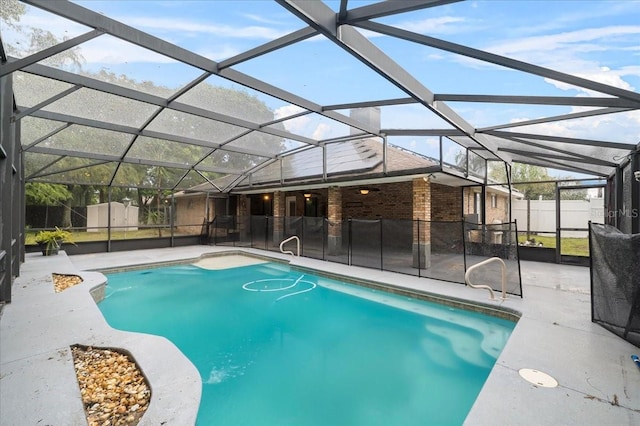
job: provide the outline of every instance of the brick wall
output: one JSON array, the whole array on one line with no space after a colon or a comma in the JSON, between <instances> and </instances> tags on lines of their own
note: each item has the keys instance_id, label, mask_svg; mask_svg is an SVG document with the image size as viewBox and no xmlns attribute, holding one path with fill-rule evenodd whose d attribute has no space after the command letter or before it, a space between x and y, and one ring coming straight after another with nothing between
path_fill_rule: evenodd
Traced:
<instances>
[{"instance_id":1,"label":"brick wall","mask_svg":"<svg viewBox=\"0 0 640 426\"><path fill-rule=\"evenodd\" d=\"M360 194L357 187L346 187L342 188L342 205L344 218L350 217L362 219L376 219L382 217L386 219L412 219L413 215L413 204L412 195L413 193L412 182L400 182L391 184L377 185L367 185L367 188L378 189L380 191L372 191L365 195Z\"/></svg>"},{"instance_id":2,"label":"brick wall","mask_svg":"<svg viewBox=\"0 0 640 426\"><path fill-rule=\"evenodd\" d=\"M368 188L377 189L366 195L359 194L359 187L334 187L328 190L314 190L314 197L318 198L319 207L318 211L319 215L339 220L350 217L361 219L376 219L381 218L407 220L415 219L439 221L453 221L461 219L463 210L470 213L473 209L473 193L468 188L464 189L465 194L463 206L462 188L426 182L421 178L412 181L377 185L367 185ZM201 224L205 210L205 197L176 198L177 224ZM303 215L305 202L302 192L277 192L273 193L273 214L284 217L286 196L296 195L296 215ZM506 198L498 196L498 207L488 216L492 219L505 217ZM249 214L247 195L239 195L237 214L242 216ZM490 200L488 195L487 207L489 211ZM341 206L341 213L339 212L337 206Z\"/></svg>"},{"instance_id":3,"label":"brick wall","mask_svg":"<svg viewBox=\"0 0 640 426\"><path fill-rule=\"evenodd\" d=\"M431 204L432 208L431 213L431 221L460 221L463 215L463 210L462 187L453 187L432 183L431 186Z\"/></svg>"},{"instance_id":4,"label":"brick wall","mask_svg":"<svg viewBox=\"0 0 640 426\"><path fill-rule=\"evenodd\" d=\"M280 217L284 217L286 212L285 207L285 193L277 191L273 193L273 216Z\"/></svg>"},{"instance_id":5,"label":"brick wall","mask_svg":"<svg viewBox=\"0 0 640 426\"><path fill-rule=\"evenodd\" d=\"M342 209L343 195L342 189L338 187L330 187L328 191L328 219L331 221L341 221L344 216L344 210Z\"/></svg>"},{"instance_id":6,"label":"brick wall","mask_svg":"<svg viewBox=\"0 0 640 426\"><path fill-rule=\"evenodd\" d=\"M504 223L508 221L508 210L509 208L508 195L503 193L487 190L486 195L486 218L483 222L487 224L491 224L498 220ZM474 210L474 197L475 191L471 188L464 188L464 206L463 204L464 214L471 214ZM492 195L495 195L496 199L496 207L492 207Z\"/></svg>"},{"instance_id":7,"label":"brick wall","mask_svg":"<svg viewBox=\"0 0 640 426\"><path fill-rule=\"evenodd\" d=\"M416 178L411 182L412 188L412 219L416 220L413 224L413 240L414 244L424 245L430 243L431 237L431 227L432 199L431 192L432 186L430 182L420 178ZM429 264L428 257L425 251L425 260L420 261L419 264ZM413 262L419 262L416 257Z\"/></svg>"},{"instance_id":8,"label":"brick wall","mask_svg":"<svg viewBox=\"0 0 640 426\"><path fill-rule=\"evenodd\" d=\"M487 224L495 223L497 221L504 223L508 221L508 198L505 194L497 193L493 193L487 192L486 206L487 212ZM493 194L496 198L496 207L492 207L491 199Z\"/></svg>"},{"instance_id":9,"label":"brick wall","mask_svg":"<svg viewBox=\"0 0 640 426\"><path fill-rule=\"evenodd\" d=\"M328 234L330 238L341 238L342 229L341 222L343 217L345 217L342 207L343 197L343 193L342 188L336 187L330 187L328 190L328 218ZM330 246L330 252L332 249Z\"/></svg>"}]
</instances>

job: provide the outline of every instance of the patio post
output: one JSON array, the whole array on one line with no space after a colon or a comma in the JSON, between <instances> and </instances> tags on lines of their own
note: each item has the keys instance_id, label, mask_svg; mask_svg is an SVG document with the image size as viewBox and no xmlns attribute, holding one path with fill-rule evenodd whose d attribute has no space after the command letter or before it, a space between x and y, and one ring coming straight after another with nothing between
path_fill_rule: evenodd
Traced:
<instances>
[{"instance_id":1,"label":"patio post","mask_svg":"<svg viewBox=\"0 0 640 426\"><path fill-rule=\"evenodd\" d=\"M245 193L238 196L238 200L239 198L237 215L238 215L237 225L239 234L240 241L246 241L251 237L250 232L250 226L248 230L246 224L250 224L250 200Z\"/></svg>"},{"instance_id":2,"label":"patio post","mask_svg":"<svg viewBox=\"0 0 640 426\"><path fill-rule=\"evenodd\" d=\"M431 267L430 256L431 258L431 237L430 233L431 227L431 186L429 178L413 178L413 245L412 249L413 255L413 268L424 269Z\"/></svg>"},{"instance_id":3,"label":"patio post","mask_svg":"<svg viewBox=\"0 0 640 426\"><path fill-rule=\"evenodd\" d=\"M273 230L273 241L277 246L283 241L284 237L284 228L285 206L285 201L284 192L280 191L275 191L273 195L273 213L274 217Z\"/></svg>"},{"instance_id":4,"label":"patio post","mask_svg":"<svg viewBox=\"0 0 640 426\"><path fill-rule=\"evenodd\" d=\"M340 253L342 249L342 191L340 187L333 186L328 188L328 205L327 209L328 215L328 228L327 232L328 238L327 243L328 255L336 255Z\"/></svg>"}]
</instances>

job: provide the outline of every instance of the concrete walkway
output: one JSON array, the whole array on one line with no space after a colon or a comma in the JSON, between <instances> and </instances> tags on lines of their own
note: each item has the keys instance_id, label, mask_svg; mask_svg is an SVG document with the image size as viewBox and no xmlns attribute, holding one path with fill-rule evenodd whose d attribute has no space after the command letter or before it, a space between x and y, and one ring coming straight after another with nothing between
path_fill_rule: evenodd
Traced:
<instances>
[{"instance_id":1,"label":"concrete walkway","mask_svg":"<svg viewBox=\"0 0 640 426\"><path fill-rule=\"evenodd\" d=\"M640 371L630 359L630 354L640 354L640 349L590 322L589 270L584 267L522 262L524 299L513 297L497 305L488 301L486 292L468 288L462 285L303 258L293 258L257 250L247 252L284 258L297 265L447 296L478 303L504 307L521 313L521 317L464 424L473 425L640 425ZM152 385L152 402L141 424L182 426L194 423L201 392L201 380L196 370L172 343L162 338L118 331L109 328L88 291L102 284L105 276L96 272L81 272L84 283L57 294L53 290L51 272L68 273L194 259L205 253L218 253L229 249L203 246L70 256L44 257L38 254L29 255L13 288L13 302L3 308L0 325L0 425L75 425L84 423L84 414L68 345L79 344L124 348L133 355ZM547 388L527 382L517 373L525 367L545 372L557 380L558 387Z\"/></svg>"},{"instance_id":2,"label":"concrete walkway","mask_svg":"<svg viewBox=\"0 0 640 426\"><path fill-rule=\"evenodd\" d=\"M168 340L161 337L120 331L109 328L89 291L103 294L105 279L103 274L95 272L80 272L63 252L61 255L44 257L40 254L28 254L19 278L14 281L12 303L4 307L0 321L0 424L4 426L53 425L67 426L87 424L70 349L70 345L79 344L88 346L120 348L133 355L148 381L152 392L152 399L140 425L189 425L195 422L201 390L199 373L187 358ZM51 273L80 275L84 282L57 294L54 289Z\"/></svg>"}]
</instances>

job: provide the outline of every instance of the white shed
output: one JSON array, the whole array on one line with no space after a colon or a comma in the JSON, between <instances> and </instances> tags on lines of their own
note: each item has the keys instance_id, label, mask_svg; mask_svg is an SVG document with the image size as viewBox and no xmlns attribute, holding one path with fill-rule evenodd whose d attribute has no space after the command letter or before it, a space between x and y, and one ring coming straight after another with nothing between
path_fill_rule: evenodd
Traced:
<instances>
[{"instance_id":1,"label":"white shed","mask_svg":"<svg viewBox=\"0 0 640 426\"><path fill-rule=\"evenodd\" d=\"M103 203L87 206L87 232L97 232L102 228L106 228L109 223L109 204L111 211L111 221L110 225L114 231L138 231L138 207L131 205L126 206L122 203L118 202L112 202L110 203Z\"/></svg>"}]
</instances>

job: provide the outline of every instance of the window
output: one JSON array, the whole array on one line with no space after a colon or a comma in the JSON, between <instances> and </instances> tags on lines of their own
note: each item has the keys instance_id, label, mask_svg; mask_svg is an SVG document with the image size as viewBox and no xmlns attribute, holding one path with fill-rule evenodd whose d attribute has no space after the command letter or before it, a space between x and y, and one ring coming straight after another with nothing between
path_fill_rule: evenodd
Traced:
<instances>
[{"instance_id":1,"label":"window","mask_svg":"<svg viewBox=\"0 0 640 426\"><path fill-rule=\"evenodd\" d=\"M491 194L491 208L497 208L497 198L496 194Z\"/></svg>"}]
</instances>

